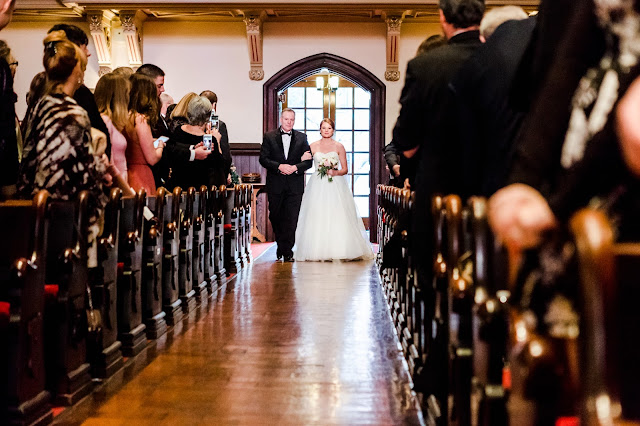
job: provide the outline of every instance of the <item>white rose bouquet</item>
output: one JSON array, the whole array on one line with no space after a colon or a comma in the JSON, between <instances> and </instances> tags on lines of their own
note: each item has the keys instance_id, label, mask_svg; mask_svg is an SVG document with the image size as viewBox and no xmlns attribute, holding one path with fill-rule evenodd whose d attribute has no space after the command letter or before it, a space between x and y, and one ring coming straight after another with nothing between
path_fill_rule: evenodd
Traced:
<instances>
[{"instance_id":1,"label":"white rose bouquet","mask_svg":"<svg viewBox=\"0 0 640 426\"><path fill-rule=\"evenodd\" d=\"M321 178L327 176L329 177L328 178L328 182L332 182L333 180L332 176L330 176L326 173L330 170L337 170L337 162L326 158L318 167L317 173Z\"/></svg>"}]
</instances>

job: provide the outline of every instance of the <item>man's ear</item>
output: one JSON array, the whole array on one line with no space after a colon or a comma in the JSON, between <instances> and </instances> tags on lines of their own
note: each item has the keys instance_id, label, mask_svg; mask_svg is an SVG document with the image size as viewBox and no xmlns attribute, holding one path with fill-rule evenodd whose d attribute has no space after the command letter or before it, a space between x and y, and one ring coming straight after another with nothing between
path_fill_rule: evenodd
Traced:
<instances>
[{"instance_id":1,"label":"man's ear","mask_svg":"<svg viewBox=\"0 0 640 426\"><path fill-rule=\"evenodd\" d=\"M0 0L1 5L0 6L0 13L3 14L8 14L13 9L16 0Z\"/></svg>"}]
</instances>

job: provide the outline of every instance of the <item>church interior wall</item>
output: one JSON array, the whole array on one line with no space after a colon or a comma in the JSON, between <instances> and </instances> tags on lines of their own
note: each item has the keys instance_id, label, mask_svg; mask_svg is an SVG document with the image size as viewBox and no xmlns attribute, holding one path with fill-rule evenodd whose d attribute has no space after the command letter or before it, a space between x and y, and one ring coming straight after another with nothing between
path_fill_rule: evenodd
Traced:
<instances>
[{"instance_id":1,"label":"church interior wall","mask_svg":"<svg viewBox=\"0 0 640 426\"><path fill-rule=\"evenodd\" d=\"M147 20L143 25L142 38L143 61L157 64L166 72L165 89L177 101L189 91L215 90L219 97L219 110L221 118L227 123L232 143L258 143L262 141L263 84L278 71L304 57L325 52L341 56L365 67L386 84L386 142L390 142L392 129L399 111L399 100L404 80L407 62L413 57L418 46L427 36L441 32L438 24L414 23L403 23L401 28L399 61L400 79L396 81L385 81L386 28L385 23L265 22L263 28L263 66L265 74L263 81L249 80L249 60L244 22L225 23ZM6 40L20 64L14 86L18 96L17 113L21 119L26 109L25 97L32 77L42 69L42 41L47 31L55 22L30 22L18 21L11 24L1 32L0 38ZM127 60L126 49L121 31L116 27L112 34L112 60L114 67L125 65ZM90 40L89 49L92 54L85 76L86 85L92 89L100 76L94 44ZM88 23L72 22L89 33Z\"/></svg>"}]
</instances>

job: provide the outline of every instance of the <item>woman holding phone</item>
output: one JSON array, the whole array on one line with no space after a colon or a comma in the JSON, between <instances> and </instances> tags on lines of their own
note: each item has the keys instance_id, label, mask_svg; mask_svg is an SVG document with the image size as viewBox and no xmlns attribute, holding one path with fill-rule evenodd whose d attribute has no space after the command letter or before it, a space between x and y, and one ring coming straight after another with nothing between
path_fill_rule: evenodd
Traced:
<instances>
[{"instance_id":1,"label":"woman holding phone","mask_svg":"<svg viewBox=\"0 0 640 426\"><path fill-rule=\"evenodd\" d=\"M187 163L174 161L172 165L172 184L184 189L192 186L197 188L202 185L221 185L226 183L222 174L224 173L222 165L222 153L220 145L221 135L217 128L212 128L210 122L212 106L208 98L197 96L192 98L188 105L186 114L188 123L176 128L171 138L172 142L192 148L204 145L211 153L204 159Z\"/></svg>"},{"instance_id":2,"label":"woman holding phone","mask_svg":"<svg viewBox=\"0 0 640 426\"><path fill-rule=\"evenodd\" d=\"M161 159L164 146L162 141L155 142L151 130L158 118L159 104L155 82L148 77L141 74L132 74L131 79L131 88L129 102L129 116L123 131L127 141L126 156L128 171L128 183L136 191L143 187L149 194L156 194L156 186L151 167Z\"/></svg>"}]
</instances>

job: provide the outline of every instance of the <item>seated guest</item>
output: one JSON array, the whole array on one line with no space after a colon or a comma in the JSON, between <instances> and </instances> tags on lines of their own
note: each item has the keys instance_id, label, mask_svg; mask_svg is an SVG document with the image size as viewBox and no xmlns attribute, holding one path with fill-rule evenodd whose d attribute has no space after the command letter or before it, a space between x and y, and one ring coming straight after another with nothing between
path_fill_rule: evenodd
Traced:
<instances>
[{"instance_id":1,"label":"seated guest","mask_svg":"<svg viewBox=\"0 0 640 426\"><path fill-rule=\"evenodd\" d=\"M109 73L100 78L96 86L94 94L96 102L103 120L107 126L111 140L111 161L113 166L115 166L115 172L120 174L125 181L127 178L127 166L125 153L127 145L127 141L122 132L128 120L129 82L128 78L114 73Z\"/></svg>"},{"instance_id":2,"label":"seated guest","mask_svg":"<svg viewBox=\"0 0 640 426\"><path fill-rule=\"evenodd\" d=\"M185 146L194 146L202 144L204 135L209 134L213 136L212 140L211 153L206 160L189 163L172 163L173 173L172 183L183 188L194 187L198 188L202 185L226 185L226 175L223 166L222 152L220 144L221 135L217 128L212 129L209 122L212 106L207 98L196 95L189 103L187 110L188 123L176 129L171 138L172 142Z\"/></svg>"},{"instance_id":3,"label":"seated guest","mask_svg":"<svg viewBox=\"0 0 640 426\"><path fill-rule=\"evenodd\" d=\"M183 125L188 123L187 113L188 109L189 102L193 99L198 96L195 92L190 92L185 95L176 105L171 112L168 121L168 123L170 134L172 134L179 128Z\"/></svg>"},{"instance_id":4,"label":"seated guest","mask_svg":"<svg viewBox=\"0 0 640 426\"><path fill-rule=\"evenodd\" d=\"M72 200L81 190L89 190L94 196L95 203L92 208L90 239L98 234L98 220L106 200L102 187L107 158L92 141L91 124L87 113L72 97L76 89L82 85L87 61L83 51L66 39L64 32L56 31L48 34L44 41L45 48L43 61L47 78L44 94L27 119L23 157L18 180L18 191L23 198L32 198L40 189L46 189L54 199Z\"/></svg>"},{"instance_id":5,"label":"seated guest","mask_svg":"<svg viewBox=\"0 0 640 426\"><path fill-rule=\"evenodd\" d=\"M128 183L136 191L143 187L149 194L156 194L156 186L151 167L161 159L165 143L159 141L155 147L151 129L155 124L158 118L159 102L154 82L150 78L140 74L134 74L131 78L131 88L129 100L129 115L123 133L127 141L126 156L128 171Z\"/></svg>"}]
</instances>

